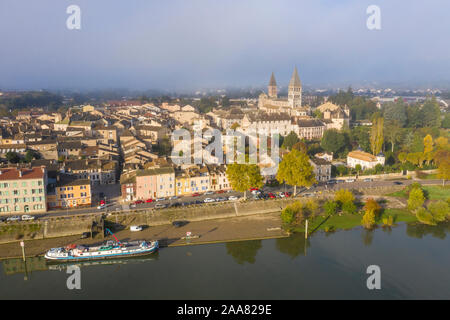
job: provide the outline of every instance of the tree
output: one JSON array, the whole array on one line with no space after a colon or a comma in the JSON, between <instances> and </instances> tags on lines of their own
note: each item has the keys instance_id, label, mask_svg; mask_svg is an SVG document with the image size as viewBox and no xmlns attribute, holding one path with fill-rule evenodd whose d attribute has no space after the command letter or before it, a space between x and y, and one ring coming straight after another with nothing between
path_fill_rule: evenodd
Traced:
<instances>
[{"instance_id":1,"label":"tree","mask_svg":"<svg viewBox=\"0 0 450 320\"><path fill-rule=\"evenodd\" d=\"M339 189L335 194L335 201L336 201L342 204L342 205L346 203L353 203L355 199L353 193L350 191L346 189Z\"/></svg>"},{"instance_id":2,"label":"tree","mask_svg":"<svg viewBox=\"0 0 450 320\"><path fill-rule=\"evenodd\" d=\"M279 165L276 179L281 183L285 182L290 185L294 185L294 196L296 193L296 187L298 186L309 187L317 182L315 176L312 166L309 161L309 158L306 154L295 149L294 149L285 155Z\"/></svg>"},{"instance_id":3,"label":"tree","mask_svg":"<svg viewBox=\"0 0 450 320\"><path fill-rule=\"evenodd\" d=\"M244 192L244 199L246 199L246 191L251 188L261 188L263 184L263 179L261 175L260 170L258 166L254 164L239 164L235 163L227 165L226 174L229 181L234 191Z\"/></svg>"},{"instance_id":4,"label":"tree","mask_svg":"<svg viewBox=\"0 0 450 320\"><path fill-rule=\"evenodd\" d=\"M292 148L297 150L306 154L308 152L308 148L306 144L304 142L300 141L295 144L294 144Z\"/></svg>"},{"instance_id":5,"label":"tree","mask_svg":"<svg viewBox=\"0 0 450 320\"><path fill-rule=\"evenodd\" d=\"M398 159L401 163L405 163L407 159L407 154L404 152L400 152L398 155Z\"/></svg>"},{"instance_id":6,"label":"tree","mask_svg":"<svg viewBox=\"0 0 450 320\"><path fill-rule=\"evenodd\" d=\"M355 169L359 175L360 171L361 173L362 168L360 164L356 164Z\"/></svg>"},{"instance_id":7,"label":"tree","mask_svg":"<svg viewBox=\"0 0 450 320\"><path fill-rule=\"evenodd\" d=\"M326 202L323 207L326 214L329 215L333 215L337 212L338 206L337 202L329 200L329 201Z\"/></svg>"},{"instance_id":8,"label":"tree","mask_svg":"<svg viewBox=\"0 0 450 320\"><path fill-rule=\"evenodd\" d=\"M391 145L391 151L394 152L394 147L396 143L400 141L401 136L400 134L402 129L401 128L397 121L394 120L386 123L384 131L385 133L386 141L390 143Z\"/></svg>"},{"instance_id":9,"label":"tree","mask_svg":"<svg viewBox=\"0 0 450 320\"><path fill-rule=\"evenodd\" d=\"M297 135L294 131L291 131L285 138L282 147L286 149L291 150L294 145L299 142L299 139Z\"/></svg>"},{"instance_id":10,"label":"tree","mask_svg":"<svg viewBox=\"0 0 450 320\"><path fill-rule=\"evenodd\" d=\"M363 217L361 222L364 228L368 229L372 229L375 224L375 215L373 211L366 211Z\"/></svg>"},{"instance_id":11,"label":"tree","mask_svg":"<svg viewBox=\"0 0 450 320\"><path fill-rule=\"evenodd\" d=\"M375 115L372 121L372 127L370 136L371 150L373 155L376 155L381 152L384 140L383 133L383 127L384 119L381 117L377 117Z\"/></svg>"},{"instance_id":12,"label":"tree","mask_svg":"<svg viewBox=\"0 0 450 320\"><path fill-rule=\"evenodd\" d=\"M375 221L376 215L381 208L379 204L374 200L374 199L370 198L366 201L366 203L364 207L365 213L363 217L361 222L365 229L372 229L375 224Z\"/></svg>"},{"instance_id":13,"label":"tree","mask_svg":"<svg viewBox=\"0 0 450 320\"><path fill-rule=\"evenodd\" d=\"M7 152L5 156L9 163L13 163L15 164L20 162L20 158L19 154L15 152L10 151L8 152Z\"/></svg>"},{"instance_id":14,"label":"tree","mask_svg":"<svg viewBox=\"0 0 450 320\"><path fill-rule=\"evenodd\" d=\"M441 116L440 111L439 104L436 99L437 98L433 96L431 99L427 99L424 103L421 109L422 109L423 119L423 124L424 126L433 127L440 127L441 123Z\"/></svg>"},{"instance_id":15,"label":"tree","mask_svg":"<svg viewBox=\"0 0 450 320\"><path fill-rule=\"evenodd\" d=\"M399 126L404 127L407 121L406 106L402 98L398 98L395 103L388 103L385 108L384 113L384 117L386 121L386 122L395 121L397 122Z\"/></svg>"},{"instance_id":16,"label":"tree","mask_svg":"<svg viewBox=\"0 0 450 320\"><path fill-rule=\"evenodd\" d=\"M408 208L413 211L417 209L422 206L425 200L424 194L421 188L412 188L409 194L408 204Z\"/></svg>"},{"instance_id":17,"label":"tree","mask_svg":"<svg viewBox=\"0 0 450 320\"><path fill-rule=\"evenodd\" d=\"M436 222L435 222L432 214L424 208L422 207L420 207L416 212L416 216L419 221L420 222L429 225L436 225Z\"/></svg>"},{"instance_id":18,"label":"tree","mask_svg":"<svg viewBox=\"0 0 450 320\"><path fill-rule=\"evenodd\" d=\"M433 202L429 204L428 209L431 213L433 216L434 220L440 222L444 221L448 218L450 218L450 209L448 203L444 201L440 200L440 201Z\"/></svg>"},{"instance_id":19,"label":"tree","mask_svg":"<svg viewBox=\"0 0 450 320\"><path fill-rule=\"evenodd\" d=\"M336 154L344 150L347 144L346 139L344 133L341 133L334 129L330 129L325 131L321 141L321 145L324 150L331 153Z\"/></svg>"},{"instance_id":20,"label":"tree","mask_svg":"<svg viewBox=\"0 0 450 320\"><path fill-rule=\"evenodd\" d=\"M353 214L355 213L357 209L354 203L352 202L347 202L342 205L342 211L347 214Z\"/></svg>"},{"instance_id":21,"label":"tree","mask_svg":"<svg viewBox=\"0 0 450 320\"><path fill-rule=\"evenodd\" d=\"M438 166L438 172L437 176L441 179L443 180L443 186L445 185L445 181L450 179L450 152L448 151L439 151L438 154L437 162Z\"/></svg>"}]
</instances>

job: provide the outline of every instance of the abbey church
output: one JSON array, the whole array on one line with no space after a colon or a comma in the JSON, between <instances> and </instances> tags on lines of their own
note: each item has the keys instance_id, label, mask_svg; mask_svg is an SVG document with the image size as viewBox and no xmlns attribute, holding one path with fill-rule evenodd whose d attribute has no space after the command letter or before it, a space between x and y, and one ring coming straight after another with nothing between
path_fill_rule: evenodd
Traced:
<instances>
[{"instance_id":1,"label":"abbey church","mask_svg":"<svg viewBox=\"0 0 450 320\"><path fill-rule=\"evenodd\" d=\"M278 92L277 85L274 74L272 72L268 87L268 94L264 93L260 94L258 102L258 108L263 111L269 114L278 113L285 113L291 116L306 116L310 114L310 107L306 106L302 107L302 85L298 73L296 66L295 68L288 86L288 97L278 97Z\"/></svg>"}]
</instances>

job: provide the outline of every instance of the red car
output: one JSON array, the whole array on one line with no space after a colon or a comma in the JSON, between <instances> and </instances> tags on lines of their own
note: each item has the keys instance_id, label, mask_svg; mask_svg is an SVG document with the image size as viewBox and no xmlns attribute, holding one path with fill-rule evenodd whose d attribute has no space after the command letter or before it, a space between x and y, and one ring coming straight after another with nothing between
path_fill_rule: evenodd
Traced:
<instances>
[{"instance_id":1,"label":"red car","mask_svg":"<svg viewBox=\"0 0 450 320\"><path fill-rule=\"evenodd\" d=\"M250 191L259 190L258 188L251 188Z\"/></svg>"},{"instance_id":2,"label":"red car","mask_svg":"<svg viewBox=\"0 0 450 320\"><path fill-rule=\"evenodd\" d=\"M138 200L133 203L135 204L141 204L145 202L141 200L140 200Z\"/></svg>"},{"instance_id":3,"label":"red car","mask_svg":"<svg viewBox=\"0 0 450 320\"><path fill-rule=\"evenodd\" d=\"M191 195L194 197L200 196L200 194L199 193L195 193Z\"/></svg>"},{"instance_id":4,"label":"red car","mask_svg":"<svg viewBox=\"0 0 450 320\"><path fill-rule=\"evenodd\" d=\"M153 199L148 199L144 202L149 203L153 202Z\"/></svg>"},{"instance_id":5,"label":"red car","mask_svg":"<svg viewBox=\"0 0 450 320\"><path fill-rule=\"evenodd\" d=\"M291 193L289 192L284 192L283 195L284 193L285 197L290 197L291 195Z\"/></svg>"},{"instance_id":6,"label":"red car","mask_svg":"<svg viewBox=\"0 0 450 320\"><path fill-rule=\"evenodd\" d=\"M223 190L218 190L216 193L218 194L225 193L225 191Z\"/></svg>"},{"instance_id":7,"label":"red car","mask_svg":"<svg viewBox=\"0 0 450 320\"><path fill-rule=\"evenodd\" d=\"M268 193L268 197L272 199L275 199L277 197L272 193Z\"/></svg>"},{"instance_id":8,"label":"red car","mask_svg":"<svg viewBox=\"0 0 450 320\"><path fill-rule=\"evenodd\" d=\"M105 200L100 200L100 205L104 205L105 204Z\"/></svg>"}]
</instances>

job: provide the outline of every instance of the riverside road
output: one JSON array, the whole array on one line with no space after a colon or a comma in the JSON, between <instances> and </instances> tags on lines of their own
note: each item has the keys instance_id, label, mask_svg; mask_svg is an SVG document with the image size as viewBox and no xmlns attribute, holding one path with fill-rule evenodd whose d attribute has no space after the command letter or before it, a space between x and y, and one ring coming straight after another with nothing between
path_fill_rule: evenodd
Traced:
<instances>
[{"instance_id":1,"label":"riverside road","mask_svg":"<svg viewBox=\"0 0 450 320\"><path fill-rule=\"evenodd\" d=\"M143 203L134 205L115 202L108 203L105 209L97 209L97 207L61 210L51 210L44 214L38 214L34 216L38 219L50 217L59 217L75 215L93 215L132 210L153 209L156 204L162 204L168 206L172 206L176 203L181 206L194 204L201 205L204 199L209 198L213 199L234 196L242 197L243 193L232 191L233 192L218 193L196 196L185 196L172 200L167 199L162 201L154 201L150 203ZM397 186L406 186L418 181L423 185L432 185L441 184L443 180L419 180L397 179L395 180L378 180L370 181L356 180L353 182L343 182L331 184L324 184L307 189L305 188L297 188L297 197L317 195L326 190L351 189ZM265 193L275 193L287 191L288 192L293 192L293 187L281 185L277 187L265 187L261 190ZM258 201L252 199L250 192L246 192L249 200Z\"/></svg>"}]
</instances>

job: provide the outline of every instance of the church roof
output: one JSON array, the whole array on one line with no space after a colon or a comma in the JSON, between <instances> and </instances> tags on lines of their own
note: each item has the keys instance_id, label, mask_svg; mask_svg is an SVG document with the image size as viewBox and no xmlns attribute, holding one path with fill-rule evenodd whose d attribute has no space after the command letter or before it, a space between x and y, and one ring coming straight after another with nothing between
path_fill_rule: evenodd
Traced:
<instances>
[{"instance_id":1,"label":"church roof","mask_svg":"<svg viewBox=\"0 0 450 320\"><path fill-rule=\"evenodd\" d=\"M276 79L275 81L274 73L272 72L269 84L269 86L277 86Z\"/></svg>"},{"instance_id":2,"label":"church roof","mask_svg":"<svg viewBox=\"0 0 450 320\"><path fill-rule=\"evenodd\" d=\"M301 86L301 82L299 77L298 74L297 67L295 67L295 68L290 81L289 86L297 86L295 87Z\"/></svg>"}]
</instances>

